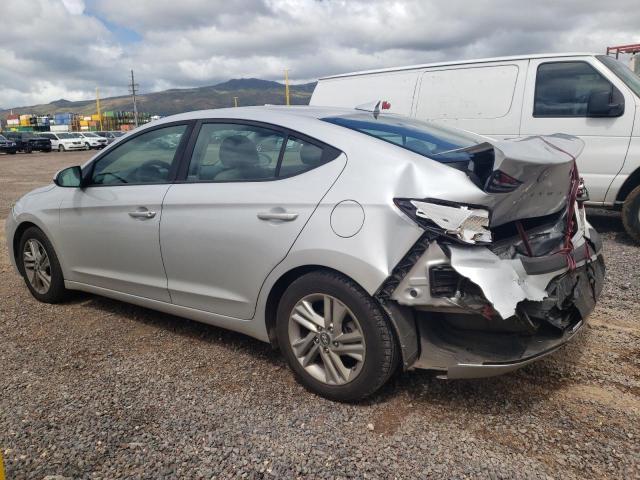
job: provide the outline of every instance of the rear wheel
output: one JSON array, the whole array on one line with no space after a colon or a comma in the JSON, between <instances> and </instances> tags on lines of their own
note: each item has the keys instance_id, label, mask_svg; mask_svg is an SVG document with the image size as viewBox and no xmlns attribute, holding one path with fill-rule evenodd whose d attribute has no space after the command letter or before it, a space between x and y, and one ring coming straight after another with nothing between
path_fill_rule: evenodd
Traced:
<instances>
[{"instance_id":1,"label":"rear wheel","mask_svg":"<svg viewBox=\"0 0 640 480\"><path fill-rule=\"evenodd\" d=\"M630 193L625 200L622 209L622 219L625 230L635 241L640 243L640 185L630 192Z\"/></svg>"},{"instance_id":2,"label":"rear wheel","mask_svg":"<svg viewBox=\"0 0 640 480\"><path fill-rule=\"evenodd\" d=\"M20 240L18 253L20 269L29 290L37 300L47 303L57 303L65 299L68 293L64 286L64 280L61 268L56 254L49 240L38 227L30 227L25 231Z\"/></svg>"},{"instance_id":3,"label":"rear wheel","mask_svg":"<svg viewBox=\"0 0 640 480\"><path fill-rule=\"evenodd\" d=\"M31 146L29 145L28 144L25 148L25 153L30 153L28 154L32 153L33 150Z\"/></svg>"},{"instance_id":4,"label":"rear wheel","mask_svg":"<svg viewBox=\"0 0 640 480\"><path fill-rule=\"evenodd\" d=\"M293 282L285 292L279 304L277 318L277 334L279 344L290 366L301 383L312 391L332 400L343 401L356 401L368 396L384 385L398 365L399 354L390 324L377 302L351 280L335 272L312 272Z\"/></svg>"},{"instance_id":5,"label":"rear wheel","mask_svg":"<svg viewBox=\"0 0 640 480\"><path fill-rule=\"evenodd\" d=\"M85 143L86 150L90 150L91 148L90 144L88 143L89 142Z\"/></svg>"}]
</instances>

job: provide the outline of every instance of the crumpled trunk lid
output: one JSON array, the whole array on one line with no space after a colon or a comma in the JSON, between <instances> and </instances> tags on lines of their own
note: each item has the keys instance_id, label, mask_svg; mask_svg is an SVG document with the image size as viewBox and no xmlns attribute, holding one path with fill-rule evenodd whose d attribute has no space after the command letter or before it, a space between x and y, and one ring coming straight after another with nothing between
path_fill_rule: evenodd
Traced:
<instances>
[{"instance_id":1,"label":"crumpled trunk lid","mask_svg":"<svg viewBox=\"0 0 640 480\"><path fill-rule=\"evenodd\" d=\"M574 159L581 153L584 147L584 142L578 138L562 134L555 134L546 136L534 136L505 140L492 140L459 151L471 154L471 160L462 168L486 195L478 199L478 204L491 208L490 228L496 227L515 220L546 216L560 211L566 206ZM488 186L492 175L499 171L522 183L511 192L491 192Z\"/></svg>"}]
</instances>

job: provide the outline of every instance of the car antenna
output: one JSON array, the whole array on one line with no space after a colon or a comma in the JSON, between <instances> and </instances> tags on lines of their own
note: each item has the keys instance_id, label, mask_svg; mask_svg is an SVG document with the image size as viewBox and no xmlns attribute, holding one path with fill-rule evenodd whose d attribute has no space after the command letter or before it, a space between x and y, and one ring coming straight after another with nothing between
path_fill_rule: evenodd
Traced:
<instances>
[{"instance_id":1,"label":"car antenna","mask_svg":"<svg viewBox=\"0 0 640 480\"><path fill-rule=\"evenodd\" d=\"M379 115L381 110L388 110L392 107L389 101L383 100L377 100L379 101L374 101L362 104L355 107L356 110L364 111L373 113L374 118L377 119Z\"/></svg>"}]
</instances>

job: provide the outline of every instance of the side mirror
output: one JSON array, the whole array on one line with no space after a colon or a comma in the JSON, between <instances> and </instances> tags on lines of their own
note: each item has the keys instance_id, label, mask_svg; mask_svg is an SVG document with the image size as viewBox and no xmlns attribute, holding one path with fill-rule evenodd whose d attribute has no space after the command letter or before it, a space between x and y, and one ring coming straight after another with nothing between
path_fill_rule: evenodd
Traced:
<instances>
[{"instance_id":1,"label":"side mirror","mask_svg":"<svg viewBox=\"0 0 640 480\"><path fill-rule=\"evenodd\" d=\"M598 91L590 94L587 106L587 117L620 117L624 112L624 99L622 95L618 90L614 88L613 92L609 91Z\"/></svg>"},{"instance_id":2,"label":"side mirror","mask_svg":"<svg viewBox=\"0 0 640 480\"><path fill-rule=\"evenodd\" d=\"M81 187L82 181L82 172L81 167L77 166L73 166L62 170L57 173L54 178L54 182L57 186L67 188L77 188Z\"/></svg>"}]
</instances>

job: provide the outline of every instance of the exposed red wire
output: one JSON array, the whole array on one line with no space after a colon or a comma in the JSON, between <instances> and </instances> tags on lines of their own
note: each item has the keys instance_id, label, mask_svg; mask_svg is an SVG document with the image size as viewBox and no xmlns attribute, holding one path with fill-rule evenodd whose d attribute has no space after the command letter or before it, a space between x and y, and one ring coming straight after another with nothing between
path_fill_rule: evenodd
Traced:
<instances>
[{"instance_id":1,"label":"exposed red wire","mask_svg":"<svg viewBox=\"0 0 640 480\"><path fill-rule=\"evenodd\" d=\"M568 155L573 161L572 168L570 174L570 182L567 197L567 220L564 235L564 242L563 247L557 252L565 255L569 271L575 270L576 266L576 262L572 253L574 249L572 241L572 235L574 227L575 207L580 181L577 165L575 157L568 152L540 137L544 143L555 149Z\"/></svg>"},{"instance_id":2,"label":"exposed red wire","mask_svg":"<svg viewBox=\"0 0 640 480\"><path fill-rule=\"evenodd\" d=\"M527 251L528 256L532 257L533 255L532 250L527 233L522 225L521 221L518 220L516 223L516 227L521 238Z\"/></svg>"}]
</instances>

